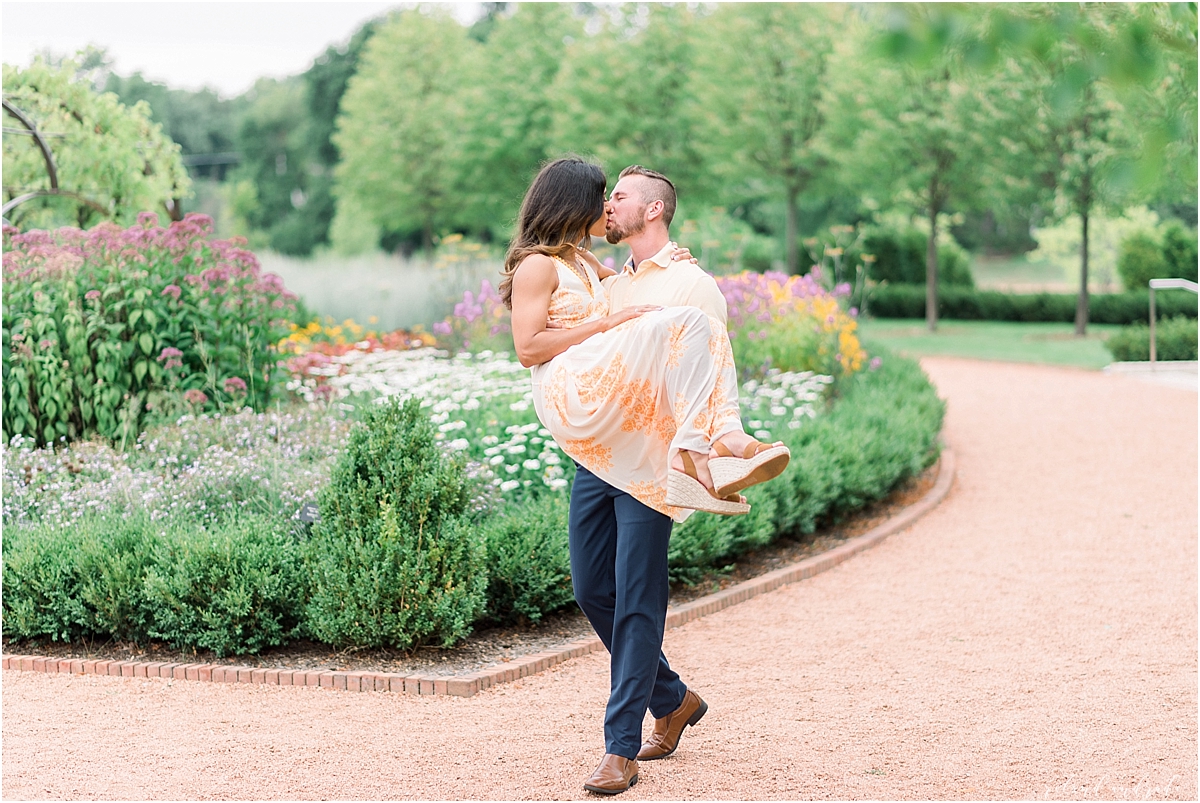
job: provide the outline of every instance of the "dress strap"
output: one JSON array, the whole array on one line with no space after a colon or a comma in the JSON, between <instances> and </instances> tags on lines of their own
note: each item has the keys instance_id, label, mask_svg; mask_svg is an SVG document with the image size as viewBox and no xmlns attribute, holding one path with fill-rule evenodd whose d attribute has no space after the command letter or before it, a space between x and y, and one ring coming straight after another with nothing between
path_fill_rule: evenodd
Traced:
<instances>
[{"instance_id":1,"label":"dress strap","mask_svg":"<svg viewBox=\"0 0 1200 803\"><path fill-rule=\"evenodd\" d=\"M595 288L592 281L591 272L586 267L581 270L577 266L573 266L565 260L557 256L551 257L564 266L575 276L580 279L591 296L595 298Z\"/></svg>"}]
</instances>

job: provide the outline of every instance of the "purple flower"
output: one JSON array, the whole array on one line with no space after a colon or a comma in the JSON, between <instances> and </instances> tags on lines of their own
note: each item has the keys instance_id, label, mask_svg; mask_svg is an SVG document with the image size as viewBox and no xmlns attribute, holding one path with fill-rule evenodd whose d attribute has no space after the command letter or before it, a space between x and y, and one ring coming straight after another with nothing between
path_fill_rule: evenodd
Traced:
<instances>
[{"instance_id":1,"label":"purple flower","mask_svg":"<svg viewBox=\"0 0 1200 803\"><path fill-rule=\"evenodd\" d=\"M181 288L176 285L172 284L165 287L160 295L165 296L170 295L173 299L178 300L181 294Z\"/></svg>"},{"instance_id":2,"label":"purple flower","mask_svg":"<svg viewBox=\"0 0 1200 803\"><path fill-rule=\"evenodd\" d=\"M882 359L877 356L870 360L869 367L872 371L878 369L882 364Z\"/></svg>"},{"instance_id":3,"label":"purple flower","mask_svg":"<svg viewBox=\"0 0 1200 803\"><path fill-rule=\"evenodd\" d=\"M223 385L225 392L231 395L240 395L247 393L247 385L245 381L237 377L226 378Z\"/></svg>"},{"instance_id":4,"label":"purple flower","mask_svg":"<svg viewBox=\"0 0 1200 803\"><path fill-rule=\"evenodd\" d=\"M452 325L447 321L440 321L435 323L434 322L432 329L435 334L446 336L451 334L452 330Z\"/></svg>"},{"instance_id":5,"label":"purple flower","mask_svg":"<svg viewBox=\"0 0 1200 803\"><path fill-rule=\"evenodd\" d=\"M201 391L197 389L189 389L184 394L184 400L191 404L200 405L207 403L208 399L206 395Z\"/></svg>"},{"instance_id":6,"label":"purple flower","mask_svg":"<svg viewBox=\"0 0 1200 803\"><path fill-rule=\"evenodd\" d=\"M85 300L98 300L101 296L101 292L98 290L89 290L85 295Z\"/></svg>"}]
</instances>

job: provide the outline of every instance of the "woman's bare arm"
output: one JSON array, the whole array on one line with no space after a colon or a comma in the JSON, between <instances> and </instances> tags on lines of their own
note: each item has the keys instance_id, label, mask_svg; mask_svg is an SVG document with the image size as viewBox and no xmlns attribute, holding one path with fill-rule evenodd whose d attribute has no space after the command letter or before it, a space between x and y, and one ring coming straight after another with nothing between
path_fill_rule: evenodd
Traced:
<instances>
[{"instance_id":1,"label":"woman's bare arm","mask_svg":"<svg viewBox=\"0 0 1200 803\"><path fill-rule=\"evenodd\" d=\"M516 353L522 365L528 367L544 363L591 336L608 330L625 321L661 307L649 305L628 308L615 314L568 329L551 329L547 327L549 305L551 297L558 286L558 275L554 262L550 257L534 254L523 260L514 273L512 287L512 331Z\"/></svg>"}]
</instances>

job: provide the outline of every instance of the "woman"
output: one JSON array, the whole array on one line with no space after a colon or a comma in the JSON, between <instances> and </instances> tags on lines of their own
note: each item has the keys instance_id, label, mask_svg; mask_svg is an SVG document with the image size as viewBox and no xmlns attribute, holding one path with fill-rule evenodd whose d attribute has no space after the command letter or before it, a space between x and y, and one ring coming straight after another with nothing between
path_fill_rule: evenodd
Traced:
<instances>
[{"instance_id":1,"label":"woman","mask_svg":"<svg viewBox=\"0 0 1200 803\"><path fill-rule=\"evenodd\" d=\"M741 431L734 360L725 328L695 307L636 306L611 313L600 280L611 273L582 244L592 235L604 235L606 221L604 173L597 167L577 159L560 159L545 166L534 180L521 206L518 229L507 256L499 294L512 311L514 344L521 363L532 369L536 413L564 452L606 482L680 522L694 510L740 515L750 509L736 491L779 474L787 464L788 451L782 444L762 445Z\"/></svg>"}]
</instances>

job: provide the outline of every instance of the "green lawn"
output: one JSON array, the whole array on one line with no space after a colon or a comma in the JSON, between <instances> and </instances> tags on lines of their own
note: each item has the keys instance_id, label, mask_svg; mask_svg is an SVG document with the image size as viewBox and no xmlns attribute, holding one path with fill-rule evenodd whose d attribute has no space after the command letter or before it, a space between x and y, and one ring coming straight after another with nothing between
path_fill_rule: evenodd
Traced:
<instances>
[{"instance_id":1,"label":"green lawn","mask_svg":"<svg viewBox=\"0 0 1200 803\"><path fill-rule=\"evenodd\" d=\"M1113 361L1103 344L1104 338L1121 327L1110 325L1090 325L1086 338L1077 338L1073 333L1073 325L1060 323L1020 323L948 320L940 322L938 331L932 334L926 329L924 320L877 319L863 321L859 327L863 341L869 351L872 344L879 344L892 350L913 356L952 356L991 360L1073 366L1098 370Z\"/></svg>"}]
</instances>

